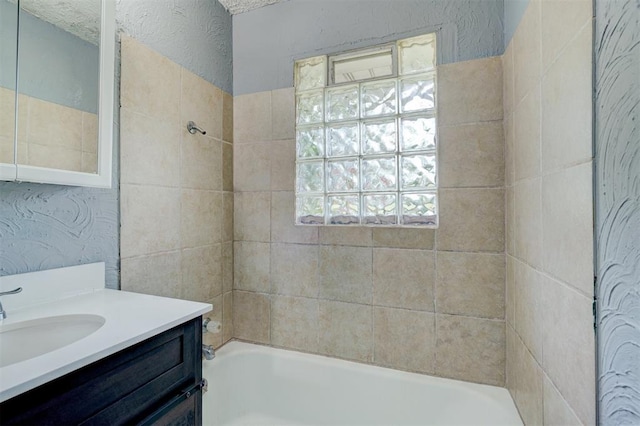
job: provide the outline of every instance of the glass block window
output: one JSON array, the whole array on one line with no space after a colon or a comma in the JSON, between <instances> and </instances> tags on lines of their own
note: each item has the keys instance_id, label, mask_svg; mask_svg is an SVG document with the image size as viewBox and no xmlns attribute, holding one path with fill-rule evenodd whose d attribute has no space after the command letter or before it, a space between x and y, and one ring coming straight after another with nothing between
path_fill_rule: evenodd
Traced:
<instances>
[{"instance_id":1,"label":"glass block window","mask_svg":"<svg viewBox=\"0 0 640 426\"><path fill-rule=\"evenodd\" d=\"M436 34L427 34L365 51L333 56L320 56L297 61L295 67L296 111L296 225L423 226L436 227L438 221L436 103Z\"/></svg>"}]
</instances>

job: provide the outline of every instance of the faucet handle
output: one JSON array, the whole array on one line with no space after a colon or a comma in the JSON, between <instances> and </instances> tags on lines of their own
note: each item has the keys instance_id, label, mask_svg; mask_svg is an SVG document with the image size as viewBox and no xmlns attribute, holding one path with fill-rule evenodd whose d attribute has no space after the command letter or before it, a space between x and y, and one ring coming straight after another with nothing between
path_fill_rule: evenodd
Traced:
<instances>
[{"instance_id":1,"label":"faucet handle","mask_svg":"<svg viewBox=\"0 0 640 426\"><path fill-rule=\"evenodd\" d=\"M22 291L22 287L19 287L13 290L2 292L0 292L0 296L16 294L21 292Z\"/></svg>"}]
</instances>

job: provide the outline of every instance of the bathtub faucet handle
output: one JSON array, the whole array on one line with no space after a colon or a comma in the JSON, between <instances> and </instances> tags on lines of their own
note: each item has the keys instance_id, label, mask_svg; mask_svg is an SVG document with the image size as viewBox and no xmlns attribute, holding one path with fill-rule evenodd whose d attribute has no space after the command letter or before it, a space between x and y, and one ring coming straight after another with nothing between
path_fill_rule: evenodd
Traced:
<instances>
[{"instance_id":1,"label":"bathtub faucet handle","mask_svg":"<svg viewBox=\"0 0 640 426\"><path fill-rule=\"evenodd\" d=\"M207 345L203 344L202 347L202 356L207 360L211 360L215 358L215 353L214 349L212 345Z\"/></svg>"}]
</instances>

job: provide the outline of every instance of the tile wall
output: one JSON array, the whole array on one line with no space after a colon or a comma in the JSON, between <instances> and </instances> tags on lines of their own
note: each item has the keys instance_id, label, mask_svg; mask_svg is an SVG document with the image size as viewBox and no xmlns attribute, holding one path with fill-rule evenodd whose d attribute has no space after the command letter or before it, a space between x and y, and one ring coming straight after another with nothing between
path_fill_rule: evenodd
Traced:
<instances>
[{"instance_id":1,"label":"tile wall","mask_svg":"<svg viewBox=\"0 0 640 426\"><path fill-rule=\"evenodd\" d=\"M234 338L407 370L503 386L505 381L505 293L504 218L505 214L502 63L498 57L440 66L438 70L440 197L440 226L438 230L423 229L324 227L294 227L295 114L293 88L235 96L234 101L234 313Z\"/></svg>"},{"instance_id":2,"label":"tile wall","mask_svg":"<svg viewBox=\"0 0 640 426\"><path fill-rule=\"evenodd\" d=\"M592 2L588 0L557 1L553 0L532 0L503 57L506 165L507 337L507 385L526 424L595 424L595 358L592 306L593 288L592 104Z\"/></svg>"},{"instance_id":3,"label":"tile wall","mask_svg":"<svg viewBox=\"0 0 640 426\"><path fill-rule=\"evenodd\" d=\"M18 98L19 113L18 128L18 162L22 164L90 173L97 173L97 153L98 131L97 115L69 107L20 94ZM2 113L0 120L0 163L13 163L14 153L13 141L15 121L15 91L0 87L0 109Z\"/></svg>"},{"instance_id":4,"label":"tile wall","mask_svg":"<svg viewBox=\"0 0 640 426\"><path fill-rule=\"evenodd\" d=\"M131 291L212 303L214 311L205 315L222 323L222 334L204 334L204 342L218 346L230 339L233 333L232 314L233 251L233 176L232 165L233 115L232 96L131 38L123 35L121 46L121 144L120 149L121 177L121 290ZM206 135L190 134L186 129L187 121L193 121L206 131Z\"/></svg>"}]
</instances>

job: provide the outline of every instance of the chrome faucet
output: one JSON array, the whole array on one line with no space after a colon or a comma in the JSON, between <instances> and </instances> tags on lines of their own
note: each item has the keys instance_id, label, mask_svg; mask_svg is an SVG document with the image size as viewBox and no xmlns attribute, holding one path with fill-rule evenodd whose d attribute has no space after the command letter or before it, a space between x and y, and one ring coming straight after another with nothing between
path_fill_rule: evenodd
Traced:
<instances>
[{"instance_id":1,"label":"chrome faucet","mask_svg":"<svg viewBox=\"0 0 640 426\"><path fill-rule=\"evenodd\" d=\"M16 294L21 292L22 288L20 287L10 291L0 292L0 296ZM6 312L2 306L2 305L0 301L0 321L4 320L7 316Z\"/></svg>"}]
</instances>

